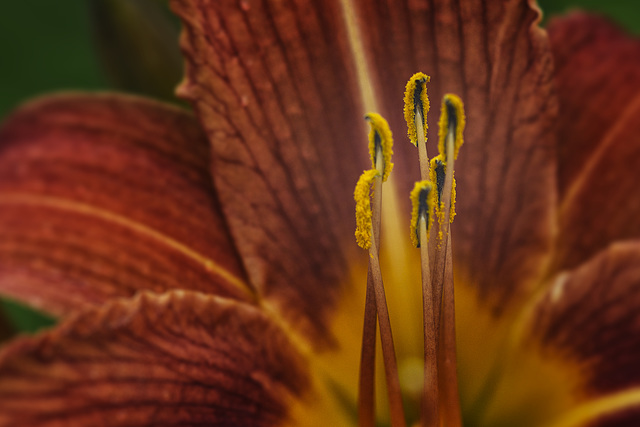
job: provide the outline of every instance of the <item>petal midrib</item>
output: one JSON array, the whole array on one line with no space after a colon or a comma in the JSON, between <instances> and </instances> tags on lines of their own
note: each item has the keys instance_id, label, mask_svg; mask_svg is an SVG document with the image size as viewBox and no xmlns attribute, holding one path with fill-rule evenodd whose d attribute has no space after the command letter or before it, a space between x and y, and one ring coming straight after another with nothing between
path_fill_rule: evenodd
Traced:
<instances>
[{"instance_id":1,"label":"petal midrib","mask_svg":"<svg viewBox=\"0 0 640 427\"><path fill-rule=\"evenodd\" d=\"M44 206L58 210L67 211L100 219L129 229L158 242L201 265L204 270L218 277L234 287L249 301L256 301L258 297L246 281L242 280L214 260L196 251L184 244L157 230L110 211L94 206L58 197L42 195L36 195L21 193L4 193L0 199L0 205L19 205Z\"/></svg>"},{"instance_id":2,"label":"petal midrib","mask_svg":"<svg viewBox=\"0 0 640 427\"><path fill-rule=\"evenodd\" d=\"M343 16L348 37L348 43L354 62L355 70L357 75L358 87L363 109L363 114L368 111L379 112L379 107L376 95L374 91L374 85L371 79L371 71L370 62L366 56L363 40L357 21L356 10L352 0L340 0Z\"/></svg>"}]
</instances>

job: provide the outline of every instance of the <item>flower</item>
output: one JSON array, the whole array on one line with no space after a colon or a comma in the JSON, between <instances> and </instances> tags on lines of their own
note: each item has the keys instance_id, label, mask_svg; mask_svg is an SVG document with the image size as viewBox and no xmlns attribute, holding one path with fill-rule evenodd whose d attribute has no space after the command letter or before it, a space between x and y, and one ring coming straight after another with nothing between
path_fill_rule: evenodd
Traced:
<instances>
[{"instance_id":1,"label":"flower","mask_svg":"<svg viewBox=\"0 0 640 427\"><path fill-rule=\"evenodd\" d=\"M635 425L640 417L638 305L640 276L639 199L633 193L640 155L637 119L638 45L599 19L580 15L552 24L549 37L537 27L539 14L530 1L421 1L375 5L364 1L286 2L175 0L171 4L184 23L181 44L186 62L185 77L177 92L192 104L195 115L149 100L114 94L53 96L27 104L6 120L0 134L0 291L62 317L60 325L33 338L22 338L4 347L0 356L0 425L340 425L353 423L348 411L355 399L367 260L353 242L352 186L367 163L364 112L374 109L385 115L396 135L403 135L402 91L407 78L419 69L431 74L431 100L451 91L464 99L467 119L464 149L456 163L457 194L454 245L460 390L465 426L532 426ZM421 354L417 253L409 249L407 196L418 174L412 145L396 143L393 173L383 212L386 221L381 253L400 365ZM427 122L437 123L434 108Z\"/></svg>"}]
</instances>

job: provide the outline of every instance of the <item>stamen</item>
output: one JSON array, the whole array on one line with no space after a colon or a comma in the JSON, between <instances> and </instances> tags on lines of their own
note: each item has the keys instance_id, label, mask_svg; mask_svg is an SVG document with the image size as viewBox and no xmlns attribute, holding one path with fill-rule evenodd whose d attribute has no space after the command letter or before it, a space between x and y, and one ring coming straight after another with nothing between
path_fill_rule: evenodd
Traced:
<instances>
[{"instance_id":1,"label":"stamen","mask_svg":"<svg viewBox=\"0 0 640 427\"><path fill-rule=\"evenodd\" d=\"M442 368L440 382L443 394L443 414L446 425L456 427L461 425L461 419L457 377L455 331L455 302L451 237L450 226L455 215L454 203L455 197L454 163L463 142L462 136L465 124L465 117L461 100L456 95L445 95L442 105L439 132L439 144L440 156L444 156L442 163L445 169L444 187L438 204L440 225L440 232L443 237L445 244L444 250L440 251L437 256L435 277L436 289L442 289L443 295L441 328L442 334L442 345L438 352L438 362Z\"/></svg>"},{"instance_id":2,"label":"stamen","mask_svg":"<svg viewBox=\"0 0 640 427\"><path fill-rule=\"evenodd\" d=\"M372 163L372 168L376 168L381 173L383 182L386 182L393 168L393 164L391 161L393 142L392 134L387 122L383 117L376 113L369 113L364 117L369 123L371 128L369 134L369 150ZM377 161L379 157L379 153L383 156L382 171L378 167Z\"/></svg>"},{"instance_id":3,"label":"stamen","mask_svg":"<svg viewBox=\"0 0 640 427\"><path fill-rule=\"evenodd\" d=\"M429 110L429 101L427 95L426 83L430 81L430 77L420 72L413 75L409 80L406 85L404 101L404 115L408 128L408 135L411 142L417 146L418 139L417 124L415 118L418 113L422 116L423 135L426 139L427 122L426 124L426 116Z\"/></svg>"},{"instance_id":4,"label":"stamen","mask_svg":"<svg viewBox=\"0 0 640 427\"><path fill-rule=\"evenodd\" d=\"M444 217L444 223L451 223L455 215L455 206L454 162L458 155L459 150L464 141L462 136L466 121L463 109L462 101L456 95L448 94L444 97L441 110L441 114L439 130L439 145L440 155L446 156L444 161L446 170L445 179L445 183L443 191ZM447 227L443 227L443 232L448 232Z\"/></svg>"},{"instance_id":5,"label":"stamen","mask_svg":"<svg viewBox=\"0 0 640 427\"><path fill-rule=\"evenodd\" d=\"M370 198L371 187L375 177L380 175L376 168L363 172L356 185L354 193L354 199L356 203L356 228L355 235L358 246L364 249L370 249L372 245L372 214Z\"/></svg>"},{"instance_id":6,"label":"stamen","mask_svg":"<svg viewBox=\"0 0 640 427\"><path fill-rule=\"evenodd\" d=\"M406 86L404 101L404 115L408 128L408 135L411 142L418 148L420 165L421 177L422 180L427 180L429 175L429 165L426 146L427 134L427 116L430 106L427 94L426 83L430 81L430 77L422 73L415 73L409 80Z\"/></svg>"},{"instance_id":7,"label":"stamen","mask_svg":"<svg viewBox=\"0 0 640 427\"><path fill-rule=\"evenodd\" d=\"M427 427L436 427L439 423L438 358L437 354L438 344L438 325L434 311L434 299L430 268L428 238L432 218L434 195L432 190L433 184L429 181L422 181L416 183L411 193L412 206L411 235L415 246L420 247L421 252L423 306L424 348L424 382L422 404L422 426Z\"/></svg>"},{"instance_id":8,"label":"stamen","mask_svg":"<svg viewBox=\"0 0 640 427\"><path fill-rule=\"evenodd\" d=\"M445 154L447 149L445 146L445 138L452 134L454 145L453 158L457 159L460 147L463 143L463 133L466 122L466 118L464 112L463 104L461 100L458 96L451 94L446 94L443 99L439 124L439 142L438 146L440 154Z\"/></svg>"},{"instance_id":9,"label":"stamen","mask_svg":"<svg viewBox=\"0 0 640 427\"><path fill-rule=\"evenodd\" d=\"M398 372L397 363L386 299L377 250L377 246L374 241L369 251L370 255L370 260L369 265L372 271L372 276L374 284L376 306L378 311L378 320L380 328L380 334L388 393L391 422L392 427L402 427L406 426L406 422L405 418Z\"/></svg>"},{"instance_id":10,"label":"stamen","mask_svg":"<svg viewBox=\"0 0 640 427\"><path fill-rule=\"evenodd\" d=\"M367 282L361 354L358 401L359 427L375 427L375 355L377 320L377 312L372 268L368 267ZM358 182L354 194L356 201L356 216L357 230L361 226L371 230L377 247L379 247L381 200L382 187L380 179L377 188L374 192L373 209L371 207L369 195L371 183L365 175L370 174L375 177L380 178L380 174L378 170L373 169L363 173ZM363 213L364 217L361 225L358 219L358 209ZM370 239L365 246L371 247ZM371 215L371 222L369 222L369 211Z\"/></svg>"},{"instance_id":11,"label":"stamen","mask_svg":"<svg viewBox=\"0 0 640 427\"><path fill-rule=\"evenodd\" d=\"M411 142L418 147L422 181L416 184L411 194L413 206L411 224L411 241L421 250L424 339L424 385L422 399L422 427L461 426L461 418L457 382L455 332L455 306L450 225L455 217L455 193L454 164L462 144L465 118L462 102L457 96L448 94L443 99L439 124L439 155L430 162L427 155L427 115L429 108L426 84L431 78L418 72L406 84L404 113ZM372 169L363 173L356 186L354 197L356 204L356 238L358 245L369 251L369 260L362 345L358 406L359 426L375 427L375 406L374 399L376 330L379 323L392 427L401 427L406 425L392 334L379 259L382 189L382 183L386 181L392 169L392 136L386 120L376 113L368 113L365 117L371 127L368 138ZM438 219L440 238L430 235L434 212ZM433 270L430 261L435 260Z\"/></svg>"},{"instance_id":12,"label":"stamen","mask_svg":"<svg viewBox=\"0 0 640 427\"><path fill-rule=\"evenodd\" d=\"M447 166L443 154L440 154L432 159L431 158L430 167L430 181L437 185L437 203L435 204L436 214L440 224L444 223L444 210L445 201L443 197L446 178L446 172ZM455 179L454 177L452 187L450 217L450 221L452 221L455 214ZM439 240L441 241L443 237L441 229L439 236Z\"/></svg>"},{"instance_id":13,"label":"stamen","mask_svg":"<svg viewBox=\"0 0 640 427\"><path fill-rule=\"evenodd\" d=\"M375 357L377 314L374 284L370 267L367 274L367 284L365 300L365 307L362 342L358 401L359 423L361 427L373 427L375 423ZM369 148L372 164L381 176L388 175L393 167L391 160L393 139L386 120L376 113L368 113L365 118L371 126L371 130L369 134ZM373 195L372 222L373 233L377 248L379 248L382 204L382 185L383 180L377 179L376 190Z\"/></svg>"},{"instance_id":14,"label":"stamen","mask_svg":"<svg viewBox=\"0 0 640 427\"><path fill-rule=\"evenodd\" d=\"M439 351L438 363L440 367L440 381L442 388L443 416L445 421L445 425L453 427L461 427L462 425L460 402L458 386L457 366L456 362L457 358L455 323L455 301L451 238L450 231L447 235L447 240L445 244L445 261L443 281L443 305L442 310L443 316L441 328L442 343L441 347L443 351Z\"/></svg>"},{"instance_id":15,"label":"stamen","mask_svg":"<svg viewBox=\"0 0 640 427\"><path fill-rule=\"evenodd\" d=\"M379 322L392 425L402 427L406 425L400 389L397 366L386 300L379 263L380 224L382 193L382 184L387 178L393 167L391 160L393 139L386 120L376 113L368 113L365 118L371 126L369 137L369 148L374 169L364 172L357 185L354 194L356 204L357 240L361 235L363 245L357 244L370 251L363 331L358 403L359 425L370 427L375 426L375 406L374 401L375 367L376 316ZM372 182L374 187L372 209L369 195ZM362 231L365 226L370 227L368 233Z\"/></svg>"},{"instance_id":16,"label":"stamen","mask_svg":"<svg viewBox=\"0 0 640 427\"><path fill-rule=\"evenodd\" d=\"M431 253L435 254L431 274L431 278L433 285L433 303L435 320L437 325L440 325L440 317L443 289L442 279L445 260L445 252L442 245L444 217L444 203L443 196L446 174L446 163L442 153L430 160L430 180L436 185L437 193L434 197L436 201L435 206L435 213L439 223L439 228L437 242L435 242Z\"/></svg>"},{"instance_id":17,"label":"stamen","mask_svg":"<svg viewBox=\"0 0 640 427\"><path fill-rule=\"evenodd\" d=\"M411 192L410 197L412 204L411 231L411 239L415 247L420 248L421 246L421 242L428 243L420 238L420 227L419 220L425 222L427 234L429 232L432 221L433 202L434 200L432 189L433 185L430 181L420 181L415 184L414 188Z\"/></svg>"}]
</instances>

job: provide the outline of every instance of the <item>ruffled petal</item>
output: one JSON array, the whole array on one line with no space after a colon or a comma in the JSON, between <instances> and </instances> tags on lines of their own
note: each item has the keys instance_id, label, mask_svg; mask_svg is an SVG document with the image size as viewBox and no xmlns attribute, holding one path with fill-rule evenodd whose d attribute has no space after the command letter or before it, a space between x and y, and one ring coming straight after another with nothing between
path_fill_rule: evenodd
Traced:
<instances>
[{"instance_id":1,"label":"ruffled petal","mask_svg":"<svg viewBox=\"0 0 640 427\"><path fill-rule=\"evenodd\" d=\"M640 198L636 197L636 184L640 179L640 123L637 119L640 114L640 40L630 37L605 19L585 14L574 14L567 18L554 20L549 27L550 37L557 66L556 79L561 109L559 163L561 198L560 224L555 269L573 268L616 240L640 236Z\"/></svg>"},{"instance_id":2,"label":"ruffled petal","mask_svg":"<svg viewBox=\"0 0 640 427\"><path fill-rule=\"evenodd\" d=\"M185 291L171 291L162 295L143 293L132 300L115 300L99 309L90 309L71 317L56 329L33 338L20 339L0 353L0 425L56 426L205 425L250 426L321 425L320 418L343 425L338 413L321 406L326 396L318 394L306 360L291 343L286 335L260 311L251 306L223 298Z\"/></svg>"},{"instance_id":3,"label":"ruffled petal","mask_svg":"<svg viewBox=\"0 0 640 427\"><path fill-rule=\"evenodd\" d=\"M47 98L26 105L7 120L0 132L0 291L53 313L62 314L85 305L100 304L113 297L129 296L144 288L158 292L174 288L192 289L238 299L254 300L253 291L246 283L243 271L220 214L208 169L208 145L192 116L178 109L149 101L116 95L70 95Z\"/></svg>"}]
</instances>

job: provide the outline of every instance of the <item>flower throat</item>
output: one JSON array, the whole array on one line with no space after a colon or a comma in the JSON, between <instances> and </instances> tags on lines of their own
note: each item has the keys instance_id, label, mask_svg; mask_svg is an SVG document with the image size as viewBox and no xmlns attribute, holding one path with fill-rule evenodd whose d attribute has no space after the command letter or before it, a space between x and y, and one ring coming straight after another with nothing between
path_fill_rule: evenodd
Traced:
<instances>
[{"instance_id":1,"label":"flower throat","mask_svg":"<svg viewBox=\"0 0 640 427\"><path fill-rule=\"evenodd\" d=\"M417 72L406 85L404 115L408 128L409 139L417 147L421 178L410 193L413 208L409 233L413 245L420 249L424 340L423 389L420 400L421 426L426 427L446 426L461 427L461 420L456 367L455 319L453 268L450 226L455 216L455 192L454 163L462 144L465 119L462 101L455 95L447 94L443 99L439 124L438 155L429 161L426 144L428 128L426 118L430 107L426 87L431 77ZM379 259L382 200L382 187L394 167L391 161L393 140L387 121L375 112L364 116L370 126L369 146L372 168L362 174L356 185L354 196L356 203L356 239L359 246L369 251L369 258L361 355L358 402L359 426L373 427L375 423L375 406L374 401L376 326L380 324L380 336L387 389L391 423L393 427L406 426L396 357Z\"/></svg>"}]
</instances>

